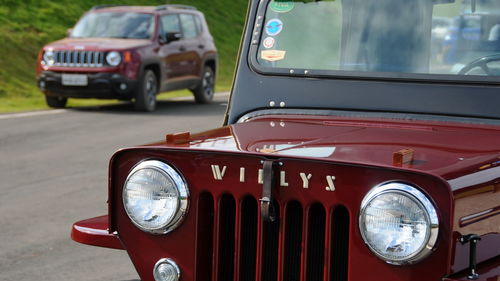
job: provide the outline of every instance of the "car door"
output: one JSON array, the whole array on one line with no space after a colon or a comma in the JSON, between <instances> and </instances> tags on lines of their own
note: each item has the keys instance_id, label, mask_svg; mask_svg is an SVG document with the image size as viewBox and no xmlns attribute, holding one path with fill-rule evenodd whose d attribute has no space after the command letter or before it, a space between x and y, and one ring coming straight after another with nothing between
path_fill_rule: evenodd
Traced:
<instances>
[{"instance_id":1,"label":"car door","mask_svg":"<svg viewBox=\"0 0 500 281\"><path fill-rule=\"evenodd\" d=\"M182 84L182 80L185 79L186 66L187 62L186 57L186 49L182 33L182 29L179 16L177 13L168 13L160 16L160 35L164 43L161 45L159 53L165 70L163 80L164 84L166 83L168 89L172 89L182 87L178 84ZM178 33L180 36L179 40L167 42L167 33Z\"/></svg>"},{"instance_id":2,"label":"car door","mask_svg":"<svg viewBox=\"0 0 500 281\"><path fill-rule=\"evenodd\" d=\"M181 25L183 34L184 45L186 49L185 52L185 57L186 61L183 66L184 74L189 79L192 81L196 81L198 79L201 72L201 58L199 52L200 44L199 35L199 31L196 24L195 19L195 15L191 14L184 13L180 13L179 16L181 21Z\"/></svg>"}]
</instances>

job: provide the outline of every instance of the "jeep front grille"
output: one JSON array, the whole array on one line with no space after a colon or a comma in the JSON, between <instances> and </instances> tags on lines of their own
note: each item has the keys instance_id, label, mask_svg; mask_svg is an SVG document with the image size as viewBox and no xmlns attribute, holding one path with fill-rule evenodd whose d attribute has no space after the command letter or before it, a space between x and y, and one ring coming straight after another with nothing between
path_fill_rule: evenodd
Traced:
<instances>
[{"instance_id":1,"label":"jeep front grille","mask_svg":"<svg viewBox=\"0 0 500 281\"><path fill-rule=\"evenodd\" d=\"M200 195L197 204L196 259L195 280L240 281L293 281L297 280L312 281L347 281L349 230L350 220L348 210L342 205L335 206L333 209L320 203L301 202L297 201L275 202L279 219L273 222L263 222L260 217L258 199L248 195L239 201L230 194L225 194L216 200L211 193L205 192Z\"/></svg>"},{"instance_id":2,"label":"jeep front grille","mask_svg":"<svg viewBox=\"0 0 500 281\"><path fill-rule=\"evenodd\" d=\"M55 51L55 61L54 66L71 67L102 67L104 63L104 53L95 51L71 51Z\"/></svg>"}]
</instances>

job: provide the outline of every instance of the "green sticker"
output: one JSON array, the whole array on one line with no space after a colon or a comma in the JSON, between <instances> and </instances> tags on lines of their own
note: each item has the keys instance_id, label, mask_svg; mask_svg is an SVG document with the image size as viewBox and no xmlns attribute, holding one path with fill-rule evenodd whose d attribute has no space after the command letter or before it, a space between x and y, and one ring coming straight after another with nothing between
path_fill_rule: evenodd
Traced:
<instances>
[{"instance_id":1,"label":"green sticker","mask_svg":"<svg viewBox=\"0 0 500 281\"><path fill-rule=\"evenodd\" d=\"M289 2L272 0L270 4L270 9L275 12L281 13L285 13L291 11L294 7L294 2Z\"/></svg>"}]
</instances>

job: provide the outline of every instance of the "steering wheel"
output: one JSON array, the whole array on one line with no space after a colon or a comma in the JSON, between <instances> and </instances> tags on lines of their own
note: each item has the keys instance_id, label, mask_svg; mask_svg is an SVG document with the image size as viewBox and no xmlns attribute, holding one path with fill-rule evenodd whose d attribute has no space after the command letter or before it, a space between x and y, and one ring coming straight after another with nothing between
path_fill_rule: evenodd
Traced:
<instances>
[{"instance_id":1,"label":"steering wheel","mask_svg":"<svg viewBox=\"0 0 500 281\"><path fill-rule=\"evenodd\" d=\"M500 54L494 54L496 55L485 56L475 60L465 65L458 73L460 75L465 75L471 70L477 67L481 68L485 73L489 76L495 75L488 66L487 64L494 61L500 61Z\"/></svg>"}]
</instances>

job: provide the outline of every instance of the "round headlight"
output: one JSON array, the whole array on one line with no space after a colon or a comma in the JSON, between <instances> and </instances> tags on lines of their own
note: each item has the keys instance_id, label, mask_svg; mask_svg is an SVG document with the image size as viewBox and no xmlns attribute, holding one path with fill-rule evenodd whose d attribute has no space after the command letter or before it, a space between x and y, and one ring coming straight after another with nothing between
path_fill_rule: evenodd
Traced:
<instances>
[{"instance_id":1,"label":"round headlight","mask_svg":"<svg viewBox=\"0 0 500 281\"><path fill-rule=\"evenodd\" d=\"M119 52L113 51L111 52L109 52L106 56L106 62L111 66L118 66L121 62L121 56Z\"/></svg>"},{"instance_id":2,"label":"round headlight","mask_svg":"<svg viewBox=\"0 0 500 281\"><path fill-rule=\"evenodd\" d=\"M141 230L155 234L163 234L172 231L181 222L187 211L188 205L189 194L186 183L181 175L170 166L160 161L154 160L148 160L141 163L134 167L127 177L123 190L123 201L126 212L133 223Z\"/></svg>"},{"instance_id":3,"label":"round headlight","mask_svg":"<svg viewBox=\"0 0 500 281\"><path fill-rule=\"evenodd\" d=\"M432 251L437 239L438 231L438 219L436 211L429 199L420 191L416 188L407 184L396 182L391 182L380 185L372 189L365 197L362 202L359 223L360 232L365 242L373 253L386 262L399 265L417 262L427 256Z\"/></svg>"},{"instance_id":4,"label":"round headlight","mask_svg":"<svg viewBox=\"0 0 500 281\"><path fill-rule=\"evenodd\" d=\"M43 56L43 61L47 66L51 66L55 64L55 53L53 51L49 50L50 51L46 51Z\"/></svg>"}]
</instances>

